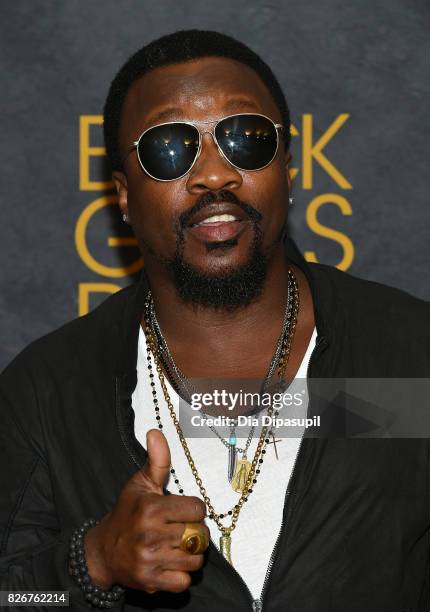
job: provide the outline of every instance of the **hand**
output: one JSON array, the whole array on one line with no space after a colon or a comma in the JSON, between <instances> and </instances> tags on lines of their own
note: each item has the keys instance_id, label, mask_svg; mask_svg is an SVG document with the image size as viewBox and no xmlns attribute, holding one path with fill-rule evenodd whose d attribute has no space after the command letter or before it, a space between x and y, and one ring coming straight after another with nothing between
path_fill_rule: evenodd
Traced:
<instances>
[{"instance_id":1,"label":"hand","mask_svg":"<svg viewBox=\"0 0 430 612\"><path fill-rule=\"evenodd\" d=\"M97 526L89 529L85 537L85 549L88 571L93 583L107 589L115 584L152 593L159 591L181 592L189 588L191 581L190 572L198 570L203 565L204 555L192 555L179 548L185 522L200 522L209 540L209 530L203 522L206 512L205 504L197 497L163 494L163 486L167 483L171 461L170 452L166 438L159 430L152 429L147 433L147 446L148 458L144 467L137 471L123 488L112 511L105 515Z\"/></svg>"}]
</instances>

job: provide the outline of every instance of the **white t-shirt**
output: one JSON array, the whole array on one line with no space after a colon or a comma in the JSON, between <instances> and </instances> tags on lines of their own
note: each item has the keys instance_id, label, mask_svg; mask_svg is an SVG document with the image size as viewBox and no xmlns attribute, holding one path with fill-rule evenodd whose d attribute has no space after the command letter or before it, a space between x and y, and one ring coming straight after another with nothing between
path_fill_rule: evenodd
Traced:
<instances>
[{"instance_id":1,"label":"white t-shirt","mask_svg":"<svg viewBox=\"0 0 430 612\"><path fill-rule=\"evenodd\" d=\"M294 435L298 437L276 437L278 458L276 459L273 443L267 445L263 463L255 487L242 508L235 528L232 533L231 556L233 565L247 585L254 599L259 599L269 562L281 526L285 496L304 428L296 429ZM228 450L209 428L205 427L204 437L187 437L187 443L203 483L217 513L224 513L233 508L241 495L233 490L227 478L227 468ZM146 338L141 327L139 335L137 370L137 385L132 397L132 404L135 414L135 434L142 446L146 447L146 434L149 429L158 428L147 366ZM202 498L193 476L168 410L153 361L154 379L163 430L171 452L172 464L185 495L192 495ZM316 341L316 328L312 336L296 376L288 391L297 383L300 389L307 388L306 381L308 363ZM220 531L214 521L205 518L212 540L219 550ZM261 429L257 429L251 441L247 456L252 462ZM179 396L165 378L171 400L177 415L179 406ZM166 486L170 492L178 494L178 489L171 476ZM247 439L242 437L237 440L237 446L243 448ZM300 416L307 416L307 398L306 405L300 409ZM222 520L227 527L231 524L231 516ZM284 413L284 407L278 416L290 416ZM244 428L242 435L247 435L249 428Z\"/></svg>"}]
</instances>

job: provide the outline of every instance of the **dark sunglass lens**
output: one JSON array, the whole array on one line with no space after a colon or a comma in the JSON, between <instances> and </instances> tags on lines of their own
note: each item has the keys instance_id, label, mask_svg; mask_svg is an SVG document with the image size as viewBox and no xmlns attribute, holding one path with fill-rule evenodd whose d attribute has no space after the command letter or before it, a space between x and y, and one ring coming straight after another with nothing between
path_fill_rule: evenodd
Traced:
<instances>
[{"instance_id":1,"label":"dark sunglass lens","mask_svg":"<svg viewBox=\"0 0 430 612\"><path fill-rule=\"evenodd\" d=\"M258 115L247 115L243 114L227 118L219 123L216 128L215 134L220 147L229 161L240 168L246 170L258 170L271 162L276 152L277 146L277 135L275 125L268 119Z\"/></svg>"},{"instance_id":2,"label":"dark sunglass lens","mask_svg":"<svg viewBox=\"0 0 430 612\"><path fill-rule=\"evenodd\" d=\"M138 154L141 163L149 174L155 178L165 180L170 180L178 178L187 172L193 163L198 150L199 142L199 137L197 129L190 125L179 123L172 123L155 127L150 129L141 137L138 147Z\"/></svg>"}]
</instances>

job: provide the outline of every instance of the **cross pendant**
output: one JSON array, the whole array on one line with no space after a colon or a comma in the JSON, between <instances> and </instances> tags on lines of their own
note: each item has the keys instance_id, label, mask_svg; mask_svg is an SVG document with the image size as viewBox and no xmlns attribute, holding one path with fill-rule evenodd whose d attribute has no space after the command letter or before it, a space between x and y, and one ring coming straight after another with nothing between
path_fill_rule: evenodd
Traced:
<instances>
[{"instance_id":1,"label":"cross pendant","mask_svg":"<svg viewBox=\"0 0 430 612\"><path fill-rule=\"evenodd\" d=\"M278 442L282 442L282 439L276 440L274 435L272 431L268 434L273 437L272 441L267 442L267 446L268 445L273 443L274 445L275 455L277 460L279 460L276 444Z\"/></svg>"}]
</instances>

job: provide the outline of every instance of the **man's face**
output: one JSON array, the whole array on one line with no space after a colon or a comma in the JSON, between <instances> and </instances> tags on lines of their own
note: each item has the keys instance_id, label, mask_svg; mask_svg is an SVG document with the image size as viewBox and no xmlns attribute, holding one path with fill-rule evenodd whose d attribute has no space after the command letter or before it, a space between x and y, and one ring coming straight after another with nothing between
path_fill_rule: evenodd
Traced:
<instances>
[{"instance_id":1,"label":"man's face","mask_svg":"<svg viewBox=\"0 0 430 612\"><path fill-rule=\"evenodd\" d=\"M118 192L121 210L128 214L149 274L173 274L176 285L192 281L193 286L203 282L227 282L226 291L231 293L232 287L228 280L244 285L262 284L270 257L279 244L279 238L285 224L289 189L288 161L281 136L277 155L270 165L258 171L238 170L222 157L211 135L204 133L201 153L189 173L179 179L167 182L158 181L148 176L139 165L135 150L126 158L123 173L113 173ZM154 69L132 85L124 102L119 138L122 156L144 130L157 124L176 120L194 122L201 131L212 129L213 124L201 123L242 112L264 114L277 123L281 123L280 113L268 89L254 71L241 63L225 58L209 57ZM195 223L221 212L221 205L241 220L203 228Z\"/></svg>"}]
</instances>

